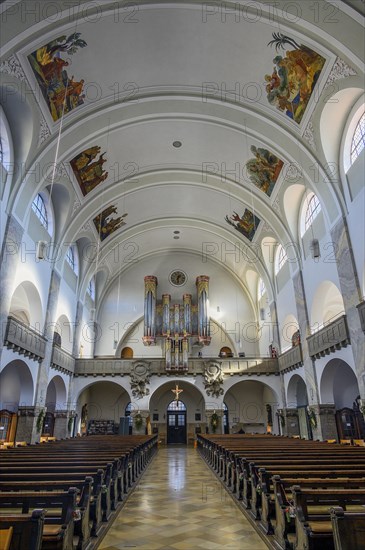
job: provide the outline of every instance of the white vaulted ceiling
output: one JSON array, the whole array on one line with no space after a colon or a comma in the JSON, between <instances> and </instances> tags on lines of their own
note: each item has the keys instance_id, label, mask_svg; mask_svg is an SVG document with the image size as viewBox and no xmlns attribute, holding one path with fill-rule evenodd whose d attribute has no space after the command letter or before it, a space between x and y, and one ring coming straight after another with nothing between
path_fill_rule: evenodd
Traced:
<instances>
[{"instance_id":1,"label":"white vaulted ceiling","mask_svg":"<svg viewBox=\"0 0 365 550\"><path fill-rule=\"evenodd\" d=\"M321 123L322 112L333 95L348 88L347 101L338 104L337 115L345 121L350 106L361 92L364 37L360 14L349 6L355 2L319 1L317 18L307 2L275 2L275 10L270 1L225 3L173 2L79 2L37 2L22 0L3 13L2 38L3 66L2 104L7 117L16 130L13 135L15 162L23 168L14 172L8 210L24 221L35 193L50 184L49 168L56 157L58 139L56 183L67 189L68 193L59 193L55 210L59 219L56 236L59 243L71 243L83 237L97 245L99 256L98 265L108 269L110 282L126 267L126 263L111 261L115 247L135 242L141 259L150 255L182 252L195 257L200 262L206 243L215 243L212 258L247 288L246 271L255 270L271 287L273 271L261 256L254 262L221 253L228 245L260 251L264 237L284 244L298 239L293 218L306 188L315 191L322 203L326 222L333 223L343 210L344 202L340 182L326 172L326 149L322 144L332 130ZM272 75L275 55L285 56L285 50L269 46L274 33L280 33L320 54L325 61L301 122L296 122L267 100L265 75ZM57 38L78 32L87 44L72 55L62 57L68 61L67 73L77 82L84 80L82 104L65 114L61 122L53 119L28 58L31 53ZM96 145L105 154L108 177L84 197L69 163L77 154ZM244 167L252 157L251 146L267 149L285 163L270 197L251 182ZM119 216L126 214L123 225L100 243L92 219L110 204L115 206ZM236 212L242 216L246 208L251 210L261 221L251 242L224 219ZM351 69L345 78L328 80L338 57ZM84 269L80 289L85 289L96 265L91 264ZM14 57L20 66L21 77L9 69L9 60ZM286 195L295 197L292 203L283 197L291 185L301 192ZM40 10L37 23L30 7ZM177 139L183 144L179 149L172 145ZM175 230L180 231L180 239L173 239ZM318 176L313 179L313 165Z\"/></svg>"}]
</instances>

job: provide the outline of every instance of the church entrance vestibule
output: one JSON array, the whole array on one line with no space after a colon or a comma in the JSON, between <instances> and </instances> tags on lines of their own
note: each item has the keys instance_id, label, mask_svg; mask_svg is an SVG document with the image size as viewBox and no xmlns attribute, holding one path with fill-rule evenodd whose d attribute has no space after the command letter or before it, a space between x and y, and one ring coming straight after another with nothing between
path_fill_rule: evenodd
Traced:
<instances>
[{"instance_id":1,"label":"church entrance vestibule","mask_svg":"<svg viewBox=\"0 0 365 550\"><path fill-rule=\"evenodd\" d=\"M168 405L167 412L167 444L186 444L187 440L186 410L186 406L182 401L178 401L174 400Z\"/></svg>"}]
</instances>

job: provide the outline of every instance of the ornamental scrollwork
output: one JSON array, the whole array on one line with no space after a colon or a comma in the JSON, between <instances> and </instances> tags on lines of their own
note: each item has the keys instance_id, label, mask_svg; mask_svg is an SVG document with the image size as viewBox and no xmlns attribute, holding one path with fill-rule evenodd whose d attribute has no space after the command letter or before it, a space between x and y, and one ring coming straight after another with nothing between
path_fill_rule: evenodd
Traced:
<instances>
[{"instance_id":1,"label":"ornamental scrollwork","mask_svg":"<svg viewBox=\"0 0 365 550\"><path fill-rule=\"evenodd\" d=\"M131 380L130 384L131 384L132 395L138 399L149 395L150 391L148 385L150 382L151 371L150 367L150 363L144 361L140 361L134 363L132 367L130 376Z\"/></svg>"},{"instance_id":2,"label":"ornamental scrollwork","mask_svg":"<svg viewBox=\"0 0 365 550\"><path fill-rule=\"evenodd\" d=\"M204 385L206 392L208 396L213 396L217 398L225 393L222 387L224 374L223 374L220 363L216 362L211 362L205 366L204 375Z\"/></svg>"}]
</instances>

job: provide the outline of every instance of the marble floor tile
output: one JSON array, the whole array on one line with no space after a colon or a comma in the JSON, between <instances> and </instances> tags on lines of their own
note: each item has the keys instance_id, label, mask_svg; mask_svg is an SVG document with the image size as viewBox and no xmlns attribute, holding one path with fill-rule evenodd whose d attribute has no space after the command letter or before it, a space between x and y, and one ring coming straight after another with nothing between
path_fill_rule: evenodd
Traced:
<instances>
[{"instance_id":1,"label":"marble floor tile","mask_svg":"<svg viewBox=\"0 0 365 550\"><path fill-rule=\"evenodd\" d=\"M175 447L171 446L160 449L135 490L98 546L98 550L125 550L129 549L146 550L221 550L225 549L238 550L267 550L265 544L201 458L196 449L185 447Z\"/></svg>"}]
</instances>

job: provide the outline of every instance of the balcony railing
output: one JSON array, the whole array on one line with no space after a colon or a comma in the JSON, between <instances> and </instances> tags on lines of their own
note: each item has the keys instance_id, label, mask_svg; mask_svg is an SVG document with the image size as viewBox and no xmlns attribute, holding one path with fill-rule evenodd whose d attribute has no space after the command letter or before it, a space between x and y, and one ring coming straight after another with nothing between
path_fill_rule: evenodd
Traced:
<instances>
[{"instance_id":1,"label":"balcony railing","mask_svg":"<svg viewBox=\"0 0 365 550\"><path fill-rule=\"evenodd\" d=\"M356 306L357 307L360 319L361 326L363 331L365 332L365 301L363 301Z\"/></svg>"},{"instance_id":2,"label":"balcony railing","mask_svg":"<svg viewBox=\"0 0 365 550\"><path fill-rule=\"evenodd\" d=\"M279 368L280 372L287 372L296 368L302 366L303 362L302 349L301 344L293 347L279 356L278 360L279 362Z\"/></svg>"},{"instance_id":3,"label":"balcony railing","mask_svg":"<svg viewBox=\"0 0 365 550\"><path fill-rule=\"evenodd\" d=\"M71 354L67 352L57 345L53 345L51 364L52 368L68 374L70 373L74 373L75 367L75 359Z\"/></svg>"},{"instance_id":4,"label":"balcony railing","mask_svg":"<svg viewBox=\"0 0 365 550\"><path fill-rule=\"evenodd\" d=\"M8 349L12 349L20 354L31 358L41 362L45 355L45 348L47 340L33 329L11 316L9 315L6 328L4 343Z\"/></svg>"},{"instance_id":5,"label":"balcony railing","mask_svg":"<svg viewBox=\"0 0 365 550\"><path fill-rule=\"evenodd\" d=\"M220 365L222 370L225 375L251 375L256 374L260 375L279 374L278 360L274 358L261 357L231 358L226 359L213 357L191 358L188 363L188 371L182 375L196 375L203 374L206 366L212 362ZM117 359L110 357L102 357L93 359L76 359L75 366L75 376L83 376L129 375L135 363L141 361L149 364L151 374L161 375L162 374L168 374L165 369L165 363L164 359L135 358L128 360Z\"/></svg>"},{"instance_id":6,"label":"balcony railing","mask_svg":"<svg viewBox=\"0 0 365 550\"><path fill-rule=\"evenodd\" d=\"M350 337L347 324L346 315L343 315L321 329L307 338L309 353L311 357L319 358L329 354L350 344Z\"/></svg>"}]
</instances>

